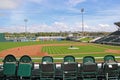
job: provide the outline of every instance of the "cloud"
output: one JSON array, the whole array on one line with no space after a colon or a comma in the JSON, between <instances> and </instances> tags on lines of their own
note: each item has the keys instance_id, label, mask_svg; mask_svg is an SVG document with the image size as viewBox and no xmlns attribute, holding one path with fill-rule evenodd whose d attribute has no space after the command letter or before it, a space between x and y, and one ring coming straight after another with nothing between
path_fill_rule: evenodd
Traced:
<instances>
[{"instance_id":1,"label":"cloud","mask_svg":"<svg viewBox=\"0 0 120 80\"><path fill-rule=\"evenodd\" d=\"M60 22L55 22L51 25L43 24L38 25L34 25L30 27L29 26L29 31L32 32L55 32L64 31L68 31L69 30L69 26L68 28L67 24Z\"/></svg>"},{"instance_id":2,"label":"cloud","mask_svg":"<svg viewBox=\"0 0 120 80\"><path fill-rule=\"evenodd\" d=\"M99 26L104 28L105 27L110 27L110 25L106 24L98 24Z\"/></svg>"},{"instance_id":3,"label":"cloud","mask_svg":"<svg viewBox=\"0 0 120 80\"><path fill-rule=\"evenodd\" d=\"M49 31L53 32L52 31L51 27L45 24L41 24L39 25L33 25L28 27L28 31L31 32L51 32Z\"/></svg>"},{"instance_id":4,"label":"cloud","mask_svg":"<svg viewBox=\"0 0 120 80\"><path fill-rule=\"evenodd\" d=\"M114 27L108 24L102 24L90 25L86 23L84 23L84 31L95 32L112 32L116 30L116 27ZM79 30L77 31L82 31L82 26L81 25L83 24L79 23L75 23L75 25L74 23L72 27L73 29L71 30L76 31Z\"/></svg>"},{"instance_id":5,"label":"cloud","mask_svg":"<svg viewBox=\"0 0 120 80\"><path fill-rule=\"evenodd\" d=\"M22 0L0 0L0 9L15 9L20 5L21 1Z\"/></svg>"},{"instance_id":6,"label":"cloud","mask_svg":"<svg viewBox=\"0 0 120 80\"><path fill-rule=\"evenodd\" d=\"M64 31L69 29L69 26L68 28L67 24L60 22L54 22L52 26L55 28L56 28L57 32L59 29L59 31L63 31L64 29Z\"/></svg>"},{"instance_id":7,"label":"cloud","mask_svg":"<svg viewBox=\"0 0 120 80\"><path fill-rule=\"evenodd\" d=\"M85 0L68 0L68 4L67 2L68 5L73 7L80 3L87 1Z\"/></svg>"},{"instance_id":8,"label":"cloud","mask_svg":"<svg viewBox=\"0 0 120 80\"><path fill-rule=\"evenodd\" d=\"M73 25L66 24L68 23L59 22L55 22L50 25L44 24L30 25L27 26L27 31L30 32L53 32L68 31L73 31L71 32L78 31L82 31L81 23L76 23L78 22L71 24ZM105 31L108 32L112 32L116 30L116 27L111 26L107 24L99 24L96 26L89 25L85 23L84 26L84 31L95 32L101 32ZM23 25L17 25L19 26L15 25L17 26L13 26L9 27L11 26L7 27L4 27L0 28L0 32L11 32L11 33L15 32L19 33L20 32L25 32L25 26Z\"/></svg>"},{"instance_id":9,"label":"cloud","mask_svg":"<svg viewBox=\"0 0 120 80\"><path fill-rule=\"evenodd\" d=\"M5 26L1 28L0 27L0 32L9 32L11 33L18 32L16 33L25 32L25 28L24 27L19 25L20 26L9 26L5 27Z\"/></svg>"},{"instance_id":10,"label":"cloud","mask_svg":"<svg viewBox=\"0 0 120 80\"><path fill-rule=\"evenodd\" d=\"M27 1L35 3L40 3L45 0L27 0Z\"/></svg>"},{"instance_id":11,"label":"cloud","mask_svg":"<svg viewBox=\"0 0 120 80\"><path fill-rule=\"evenodd\" d=\"M95 29L96 27L96 31L100 31L103 32L101 31L110 32L116 31L117 28L112 25L106 24L99 24L94 27Z\"/></svg>"},{"instance_id":12,"label":"cloud","mask_svg":"<svg viewBox=\"0 0 120 80\"><path fill-rule=\"evenodd\" d=\"M60 22L54 22L53 24L49 26L50 25L44 24L32 25L28 25L27 30L29 32L54 32L65 31L69 31L70 29L68 25L67 27L67 24ZM25 32L25 28L24 25L18 25L20 26L15 25L17 26L13 26L9 27L11 26L7 27L4 27L0 28L0 32L9 32L13 33L14 32L19 32L17 33L21 32Z\"/></svg>"}]
</instances>

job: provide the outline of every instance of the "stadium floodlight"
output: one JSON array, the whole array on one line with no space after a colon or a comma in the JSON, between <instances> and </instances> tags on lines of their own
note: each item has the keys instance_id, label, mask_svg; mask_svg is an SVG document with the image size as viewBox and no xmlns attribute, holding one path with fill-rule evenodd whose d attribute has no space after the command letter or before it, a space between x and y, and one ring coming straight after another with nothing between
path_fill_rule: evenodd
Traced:
<instances>
[{"instance_id":1,"label":"stadium floodlight","mask_svg":"<svg viewBox=\"0 0 120 80\"><path fill-rule=\"evenodd\" d=\"M27 24L28 20L26 19L24 19L25 25L25 35L27 38Z\"/></svg>"},{"instance_id":2,"label":"stadium floodlight","mask_svg":"<svg viewBox=\"0 0 120 80\"><path fill-rule=\"evenodd\" d=\"M25 33L27 33L27 24L28 20L26 19L24 19L25 25Z\"/></svg>"},{"instance_id":3,"label":"stadium floodlight","mask_svg":"<svg viewBox=\"0 0 120 80\"><path fill-rule=\"evenodd\" d=\"M84 18L83 14L84 12L84 8L81 9L82 17L82 36L84 36Z\"/></svg>"}]
</instances>

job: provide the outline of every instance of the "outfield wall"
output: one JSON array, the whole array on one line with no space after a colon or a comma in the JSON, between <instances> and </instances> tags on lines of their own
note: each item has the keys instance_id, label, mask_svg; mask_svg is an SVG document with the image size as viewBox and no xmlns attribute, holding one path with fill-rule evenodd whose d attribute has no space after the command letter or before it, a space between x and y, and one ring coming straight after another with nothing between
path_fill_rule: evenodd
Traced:
<instances>
[{"instance_id":1,"label":"outfield wall","mask_svg":"<svg viewBox=\"0 0 120 80\"><path fill-rule=\"evenodd\" d=\"M6 41L5 36L5 34L4 33L0 33L0 42L5 42Z\"/></svg>"}]
</instances>

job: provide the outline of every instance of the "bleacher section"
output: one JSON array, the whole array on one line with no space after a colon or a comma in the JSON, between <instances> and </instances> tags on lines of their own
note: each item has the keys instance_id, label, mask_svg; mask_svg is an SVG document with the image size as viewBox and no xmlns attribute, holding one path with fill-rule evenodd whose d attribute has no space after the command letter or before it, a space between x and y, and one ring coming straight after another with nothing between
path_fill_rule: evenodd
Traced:
<instances>
[{"instance_id":1,"label":"bleacher section","mask_svg":"<svg viewBox=\"0 0 120 80\"><path fill-rule=\"evenodd\" d=\"M118 37L118 38L113 40L113 42L120 42L120 37Z\"/></svg>"},{"instance_id":2,"label":"bleacher section","mask_svg":"<svg viewBox=\"0 0 120 80\"><path fill-rule=\"evenodd\" d=\"M96 43L105 44L116 45L120 45L120 22L115 22L117 23L113 23L118 26L118 30L110 34L99 39L93 42Z\"/></svg>"},{"instance_id":3,"label":"bleacher section","mask_svg":"<svg viewBox=\"0 0 120 80\"><path fill-rule=\"evenodd\" d=\"M120 45L120 31L116 31L112 33L99 39L95 41L95 43L106 44L116 45Z\"/></svg>"},{"instance_id":4,"label":"bleacher section","mask_svg":"<svg viewBox=\"0 0 120 80\"><path fill-rule=\"evenodd\" d=\"M111 35L118 35L119 36L120 35L120 31L118 31L120 30L116 31L110 34Z\"/></svg>"},{"instance_id":5,"label":"bleacher section","mask_svg":"<svg viewBox=\"0 0 120 80\"><path fill-rule=\"evenodd\" d=\"M59 63L55 63L54 60L54 58L50 56L45 56L42 58L42 62L38 63L33 63L31 58L29 56L25 55L23 55L16 63L16 58L12 55L8 55L4 58L3 62L4 63L0 65L0 80L34 80L87 80L85 79L90 80L119 80L120 78L120 63L118 63L113 55L107 55L102 59L105 60L101 63L97 63L95 62L95 58L92 56L87 56L83 57L83 61L82 63L76 62L76 60L74 56L70 55L66 56L63 58L63 62ZM14 68L11 67L13 66Z\"/></svg>"}]
</instances>

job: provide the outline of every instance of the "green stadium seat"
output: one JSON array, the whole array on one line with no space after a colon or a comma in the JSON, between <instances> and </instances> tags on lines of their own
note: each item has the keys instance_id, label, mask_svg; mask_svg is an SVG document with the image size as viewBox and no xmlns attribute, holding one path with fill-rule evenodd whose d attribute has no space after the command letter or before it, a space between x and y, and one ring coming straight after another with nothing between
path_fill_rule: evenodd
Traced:
<instances>
[{"instance_id":1,"label":"green stadium seat","mask_svg":"<svg viewBox=\"0 0 120 80\"><path fill-rule=\"evenodd\" d=\"M104 62L109 63L109 61L111 61L116 62L115 57L112 55L106 55L104 58Z\"/></svg>"},{"instance_id":2,"label":"green stadium seat","mask_svg":"<svg viewBox=\"0 0 120 80\"><path fill-rule=\"evenodd\" d=\"M53 63L53 58L50 56L44 56L42 59L42 64L44 62L49 63Z\"/></svg>"},{"instance_id":3,"label":"green stadium seat","mask_svg":"<svg viewBox=\"0 0 120 80\"><path fill-rule=\"evenodd\" d=\"M75 62L75 57L71 55L66 56L64 58L64 62Z\"/></svg>"},{"instance_id":4,"label":"green stadium seat","mask_svg":"<svg viewBox=\"0 0 120 80\"><path fill-rule=\"evenodd\" d=\"M83 64L82 62L81 69L82 69L81 74L83 79L88 79L95 80L93 79L97 80L98 74L98 67L96 62L95 64L95 60L94 57L90 56L85 56L83 59Z\"/></svg>"},{"instance_id":5,"label":"green stadium seat","mask_svg":"<svg viewBox=\"0 0 120 80\"><path fill-rule=\"evenodd\" d=\"M16 78L16 69L17 61L15 57L16 56L14 56L10 54L6 56L5 57L3 61L3 74L5 77L4 76L5 79L9 78L13 78L11 79Z\"/></svg>"},{"instance_id":6,"label":"green stadium seat","mask_svg":"<svg viewBox=\"0 0 120 80\"><path fill-rule=\"evenodd\" d=\"M75 62L75 60L74 56L69 55L64 57L64 62L62 64L63 76L63 80L77 80L77 74L78 68L78 64L79 63Z\"/></svg>"},{"instance_id":7,"label":"green stadium seat","mask_svg":"<svg viewBox=\"0 0 120 80\"><path fill-rule=\"evenodd\" d=\"M32 66L32 61L30 57L26 55L25 55L20 58L18 67L17 76L20 78L18 79L26 78L26 77L31 79L28 80L31 80L32 76L32 68L33 64Z\"/></svg>"},{"instance_id":8,"label":"green stadium seat","mask_svg":"<svg viewBox=\"0 0 120 80\"><path fill-rule=\"evenodd\" d=\"M14 55L8 54L10 55L5 56L4 60L3 61L4 63L9 62L16 62L17 61Z\"/></svg>"},{"instance_id":9,"label":"green stadium seat","mask_svg":"<svg viewBox=\"0 0 120 80\"><path fill-rule=\"evenodd\" d=\"M83 63L86 63L84 64L89 63L95 63L95 61L94 57L90 56L85 56L83 59Z\"/></svg>"},{"instance_id":10,"label":"green stadium seat","mask_svg":"<svg viewBox=\"0 0 120 80\"><path fill-rule=\"evenodd\" d=\"M105 75L106 79L118 79L119 75L119 69L117 61L116 61L114 56L112 55L106 55L104 58L103 68Z\"/></svg>"},{"instance_id":11,"label":"green stadium seat","mask_svg":"<svg viewBox=\"0 0 120 80\"><path fill-rule=\"evenodd\" d=\"M55 65L53 61L53 58L50 56L45 56L42 58L42 62L39 64L40 74L40 80L55 80Z\"/></svg>"}]
</instances>

